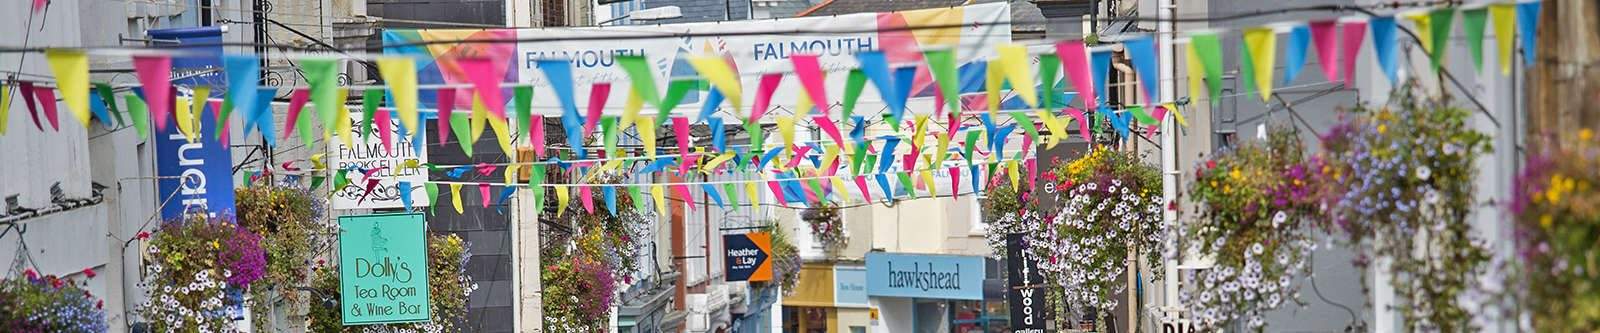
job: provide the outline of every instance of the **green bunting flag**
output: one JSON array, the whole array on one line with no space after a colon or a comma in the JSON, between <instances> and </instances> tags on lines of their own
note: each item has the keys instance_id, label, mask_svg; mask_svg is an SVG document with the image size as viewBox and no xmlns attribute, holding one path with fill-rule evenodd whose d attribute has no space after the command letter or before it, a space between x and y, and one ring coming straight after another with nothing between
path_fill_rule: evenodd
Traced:
<instances>
[{"instance_id":1,"label":"green bunting flag","mask_svg":"<svg viewBox=\"0 0 1600 333\"><path fill-rule=\"evenodd\" d=\"M1033 120L1025 113L1021 111L1011 111L1007 113L1016 123L1020 125L1031 142L1042 143L1038 138L1039 134L1036 126Z\"/></svg>"},{"instance_id":2,"label":"green bunting flag","mask_svg":"<svg viewBox=\"0 0 1600 333\"><path fill-rule=\"evenodd\" d=\"M513 88L513 98L515 106L515 111L518 118L517 122L519 125L520 133L531 133L532 125L532 115L531 111L532 105L533 87L529 86L518 86ZM538 125L543 127L543 124Z\"/></svg>"},{"instance_id":3,"label":"green bunting flag","mask_svg":"<svg viewBox=\"0 0 1600 333\"><path fill-rule=\"evenodd\" d=\"M935 81L939 86L940 91L950 111L959 112L959 77L956 60L952 50L947 49L924 51L924 58L927 62L931 73ZM849 113L846 113L845 119L849 119ZM853 106L854 102L846 104Z\"/></svg>"},{"instance_id":4,"label":"green bunting flag","mask_svg":"<svg viewBox=\"0 0 1600 333\"><path fill-rule=\"evenodd\" d=\"M473 145L474 141L470 139L470 126L468 116L459 113L451 115L450 124L451 130L465 155L468 156L473 156Z\"/></svg>"},{"instance_id":5,"label":"green bunting flag","mask_svg":"<svg viewBox=\"0 0 1600 333\"><path fill-rule=\"evenodd\" d=\"M1213 104L1220 102L1220 99L1222 87L1221 76L1223 71L1221 58L1220 43L1217 36L1211 33L1206 33L1191 36L1191 46L1195 48L1196 54L1199 58L1204 69L1205 79L1209 94L1207 96Z\"/></svg>"},{"instance_id":6,"label":"green bunting flag","mask_svg":"<svg viewBox=\"0 0 1600 333\"><path fill-rule=\"evenodd\" d=\"M129 112L130 118L141 140L147 139L149 130L148 117L149 112L145 103L135 94L127 94L123 96Z\"/></svg>"},{"instance_id":7,"label":"green bunting flag","mask_svg":"<svg viewBox=\"0 0 1600 333\"><path fill-rule=\"evenodd\" d=\"M732 206L737 207L740 205L739 196L734 183L722 183L723 191L726 195L728 201Z\"/></svg>"},{"instance_id":8,"label":"green bunting flag","mask_svg":"<svg viewBox=\"0 0 1600 333\"><path fill-rule=\"evenodd\" d=\"M326 131L335 128L336 117L339 113L338 108L343 108L343 102L338 99L338 81L337 60L331 59L305 59L300 62L300 68L304 75L310 88L311 101L314 103L320 119ZM309 127L304 127L303 130L309 130Z\"/></svg>"},{"instance_id":9,"label":"green bunting flag","mask_svg":"<svg viewBox=\"0 0 1600 333\"><path fill-rule=\"evenodd\" d=\"M1059 56L1052 54L1039 55L1039 60L1038 72L1040 104L1039 108L1044 109L1054 109L1057 107L1054 100L1056 94L1055 83L1059 71L1060 61Z\"/></svg>"},{"instance_id":10,"label":"green bunting flag","mask_svg":"<svg viewBox=\"0 0 1600 333\"><path fill-rule=\"evenodd\" d=\"M633 90L644 102L649 103L657 107L658 109L663 108L662 103L656 83L655 78L651 71L651 67L644 55L624 55L616 57L616 61L619 66L623 68L629 79Z\"/></svg>"},{"instance_id":11,"label":"green bunting flag","mask_svg":"<svg viewBox=\"0 0 1600 333\"><path fill-rule=\"evenodd\" d=\"M902 171L895 174L902 187L908 194L908 199L914 199L918 198L917 191L908 171Z\"/></svg>"},{"instance_id":12,"label":"green bunting flag","mask_svg":"<svg viewBox=\"0 0 1600 333\"><path fill-rule=\"evenodd\" d=\"M381 104L384 99L384 90L380 88L370 88L363 91L363 108L361 132L363 140L369 140L374 126L373 122L377 108Z\"/></svg>"},{"instance_id":13,"label":"green bunting flag","mask_svg":"<svg viewBox=\"0 0 1600 333\"><path fill-rule=\"evenodd\" d=\"M430 214L434 214L435 208L441 205L437 198L438 198L439 189L437 184L430 182L424 183L424 185L426 194L429 198L430 205L429 212Z\"/></svg>"},{"instance_id":14,"label":"green bunting flag","mask_svg":"<svg viewBox=\"0 0 1600 333\"><path fill-rule=\"evenodd\" d=\"M125 120L120 110L115 102L115 97L112 89L110 85L105 83L94 83L94 88L104 102L110 114L115 120L117 126L125 126Z\"/></svg>"},{"instance_id":15,"label":"green bunting flag","mask_svg":"<svg viewBox=\"0 0 1600 333\"><path fill-rule=\"evenodd\" d=\"M1434 73L1438 72L1444 60L1444 55L1451 31L1455 10L1454 8L1447 7L1433 10L1429 15L1431 39L1430 63Z\"/></svg>"},{"instance_id":16,"label":"green bunting flag","mask_svg":"<svg viewBox=\"0 0 1600 333\"><path fill-rule=\"evenodd\" d=\"M533 164L530 171L530 178L528 187L533 197L533 202L535 215L542 215L544 210L545 196L546 192L543 185L546 172L546 168L544 164Z\"/></svg>"},{"instance_id":17,"label":"green bunting flag","mask_svg":"<svg viewBox=\"0 0 1600 333\"><path fill-rule=\"evenodd\" d=\"M1482 71L1483 55L1483 40L1487 15L1487 7L1474 8L1462 10L1462 18L1463 28L1467 38L1466 42L1469 47L1469 52L1474 62L1474 69L1478 71Z\"/></svg>"},{"instance_id":18,"label":"green bunting flag","mask_svg":"<svg viewBox=\"0 0 1600 333\"><path fill-rule=\"evenodd\" d=\"M868 78L858 69L852 69L847 76L846 84L844 94L842 117L841 119L851 119L857 102Z\"/></svg>"},{"instance_id":19,"label":"green bunting flag","mask_svg":"<svg viewBox=\"0 0 1600 333\"><path fill-rule=\"evenodd\" d=\"M648 210L649 200L643 196L639 187L633 186L625 186L625 188L629 198L632 202L636 213L642 213Z\"/></svg>"}]
</instances>

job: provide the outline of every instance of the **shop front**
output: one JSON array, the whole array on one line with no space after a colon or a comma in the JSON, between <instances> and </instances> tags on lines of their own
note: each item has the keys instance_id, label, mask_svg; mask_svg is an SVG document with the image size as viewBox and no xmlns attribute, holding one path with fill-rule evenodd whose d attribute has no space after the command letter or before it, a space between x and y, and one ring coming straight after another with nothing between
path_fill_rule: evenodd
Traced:
<instances>
[{"instance_id":1,"label":"shop front","mask_svg":"<svg viewBox=\"0 0 1600 333\"><path fill-rule=\"evenodd\" d=\"M783 297L783 331L787 333L865 333L873 322L867 290L867 268L858 264L832 264L816 263L803 265L794 293Z\"/></svg>"},{"instance_id":2,"label":"shop front","mask_svg":"<svg viewBox=\"0 0 1600 333\"><path fill-rule=\"evenodd\" d=\"M992 278L986 258L978 256L941 255L873 252L867 254L867 295L879 318L873 321L872 332L1008 332L1003 282Z\"/></svg>"}]
</instances>

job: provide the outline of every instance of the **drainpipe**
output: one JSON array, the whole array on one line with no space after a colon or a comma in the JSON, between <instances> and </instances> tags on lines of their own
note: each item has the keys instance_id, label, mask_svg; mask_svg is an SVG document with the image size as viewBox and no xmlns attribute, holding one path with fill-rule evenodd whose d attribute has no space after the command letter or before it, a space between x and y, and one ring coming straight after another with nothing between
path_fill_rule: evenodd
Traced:
<instances>
[{"instance_id":1,"label":"drainpipe","mask_svg":"<svg viewBox=\"0 0 1600 333\"><path fill-rule=\"evenodd\" d=\"M1175 87L1174 24L1176 6L1173 0L1157 0L1157 28L1159 67L1159 96L1171 101L1176 95ZM1176 201L1178 194L1178 185L1180 172L1177 167L1177 157L1178 147L1176 127L1173 118L1173 113L1169 112L1166 119L1161 122L1161 160L1163 200L1166 205ZM1178 295L1178 262L1169 259L1163 261L1164 275L1164 304L1170 308L1179 306ZM1163 209L1163 220L1171 231L1180 226L1175 209ZM1175 242L1176 232L1168 232L1169 242Z\"/></svg>"}]
</instances>

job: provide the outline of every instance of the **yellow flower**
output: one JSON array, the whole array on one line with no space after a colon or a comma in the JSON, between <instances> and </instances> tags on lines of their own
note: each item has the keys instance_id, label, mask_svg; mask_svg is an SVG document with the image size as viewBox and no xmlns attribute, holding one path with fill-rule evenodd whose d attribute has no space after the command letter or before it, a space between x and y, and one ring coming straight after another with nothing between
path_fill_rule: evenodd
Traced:
<instances>
[{"instance_id":1,"label":"yellow flower","mask_svg":"<svg viewBox=\"0 0 1600 333\"><path fill-rule=\"evenodd\" d=\"M1383 134L1387 132L1386 131L1387 128L1385 124L1380 124L1377 128L1377 130L1379 134Z\"/></svg>"},{"instance_id":2,"label":"yellow flower","mask_svg":"<svg viewBox=\"0 0 1600 333\"><path fill-rule=\"evenodd\" d=\"M220 249L220 244L217 240L213 240L212 242L211 240L211 246L215 249Z\"/></svg>"},{"instance_id":3,"label":"yellow flower","mask_svg":"<svg viewBox=\"0 0 1600 333\"><path fill-rule=\"evenodd\" d=\"M1587 128L1583 128L1585 129L1580 130L1579 135L1580 139L1584 141L1592 140L1593 136L1593 131Z\"/></svg>"},{"instance_id":4,"label":"yellow flower","mask_svg":"<svg viewBox=\"0 0 1600 333\"><path fill-rule=\"evenodd\" d=\"M1240 171L1237 169L1235 169L1229 172L1230 177L1236 180L1238 180L1242 179L1242 175Z\"/></svg>"},{"instance_id":5,"label":"yellow flower","mask_svg":"<svg viewBox=\"0 0 1600 333\"><path fill-rule=\"evenodd\" d=\"M1547 229L1551 227L1553 223L1553 216L1546 214L1540 217L1540 224L1542 227Z\"/></svg>"}]
</instances>

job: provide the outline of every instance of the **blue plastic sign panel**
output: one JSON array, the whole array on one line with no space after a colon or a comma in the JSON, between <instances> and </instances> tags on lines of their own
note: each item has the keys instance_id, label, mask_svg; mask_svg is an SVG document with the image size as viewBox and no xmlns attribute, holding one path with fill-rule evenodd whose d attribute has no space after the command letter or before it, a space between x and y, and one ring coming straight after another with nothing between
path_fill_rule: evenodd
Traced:
<instances>
[{"instance_id":1,"label":"blue plastic sign panel","mask_svg":"<svg viewBox=\"0 0 1600 333\"><path fill-rule=\"evenodd\" d=\"M872 296L936 299L983 300L983 283L985 272L985 261L983 257L971 256L915 254L871 252L866 256L867 268L867 295Z\"/></svg>"}]
</instances>

